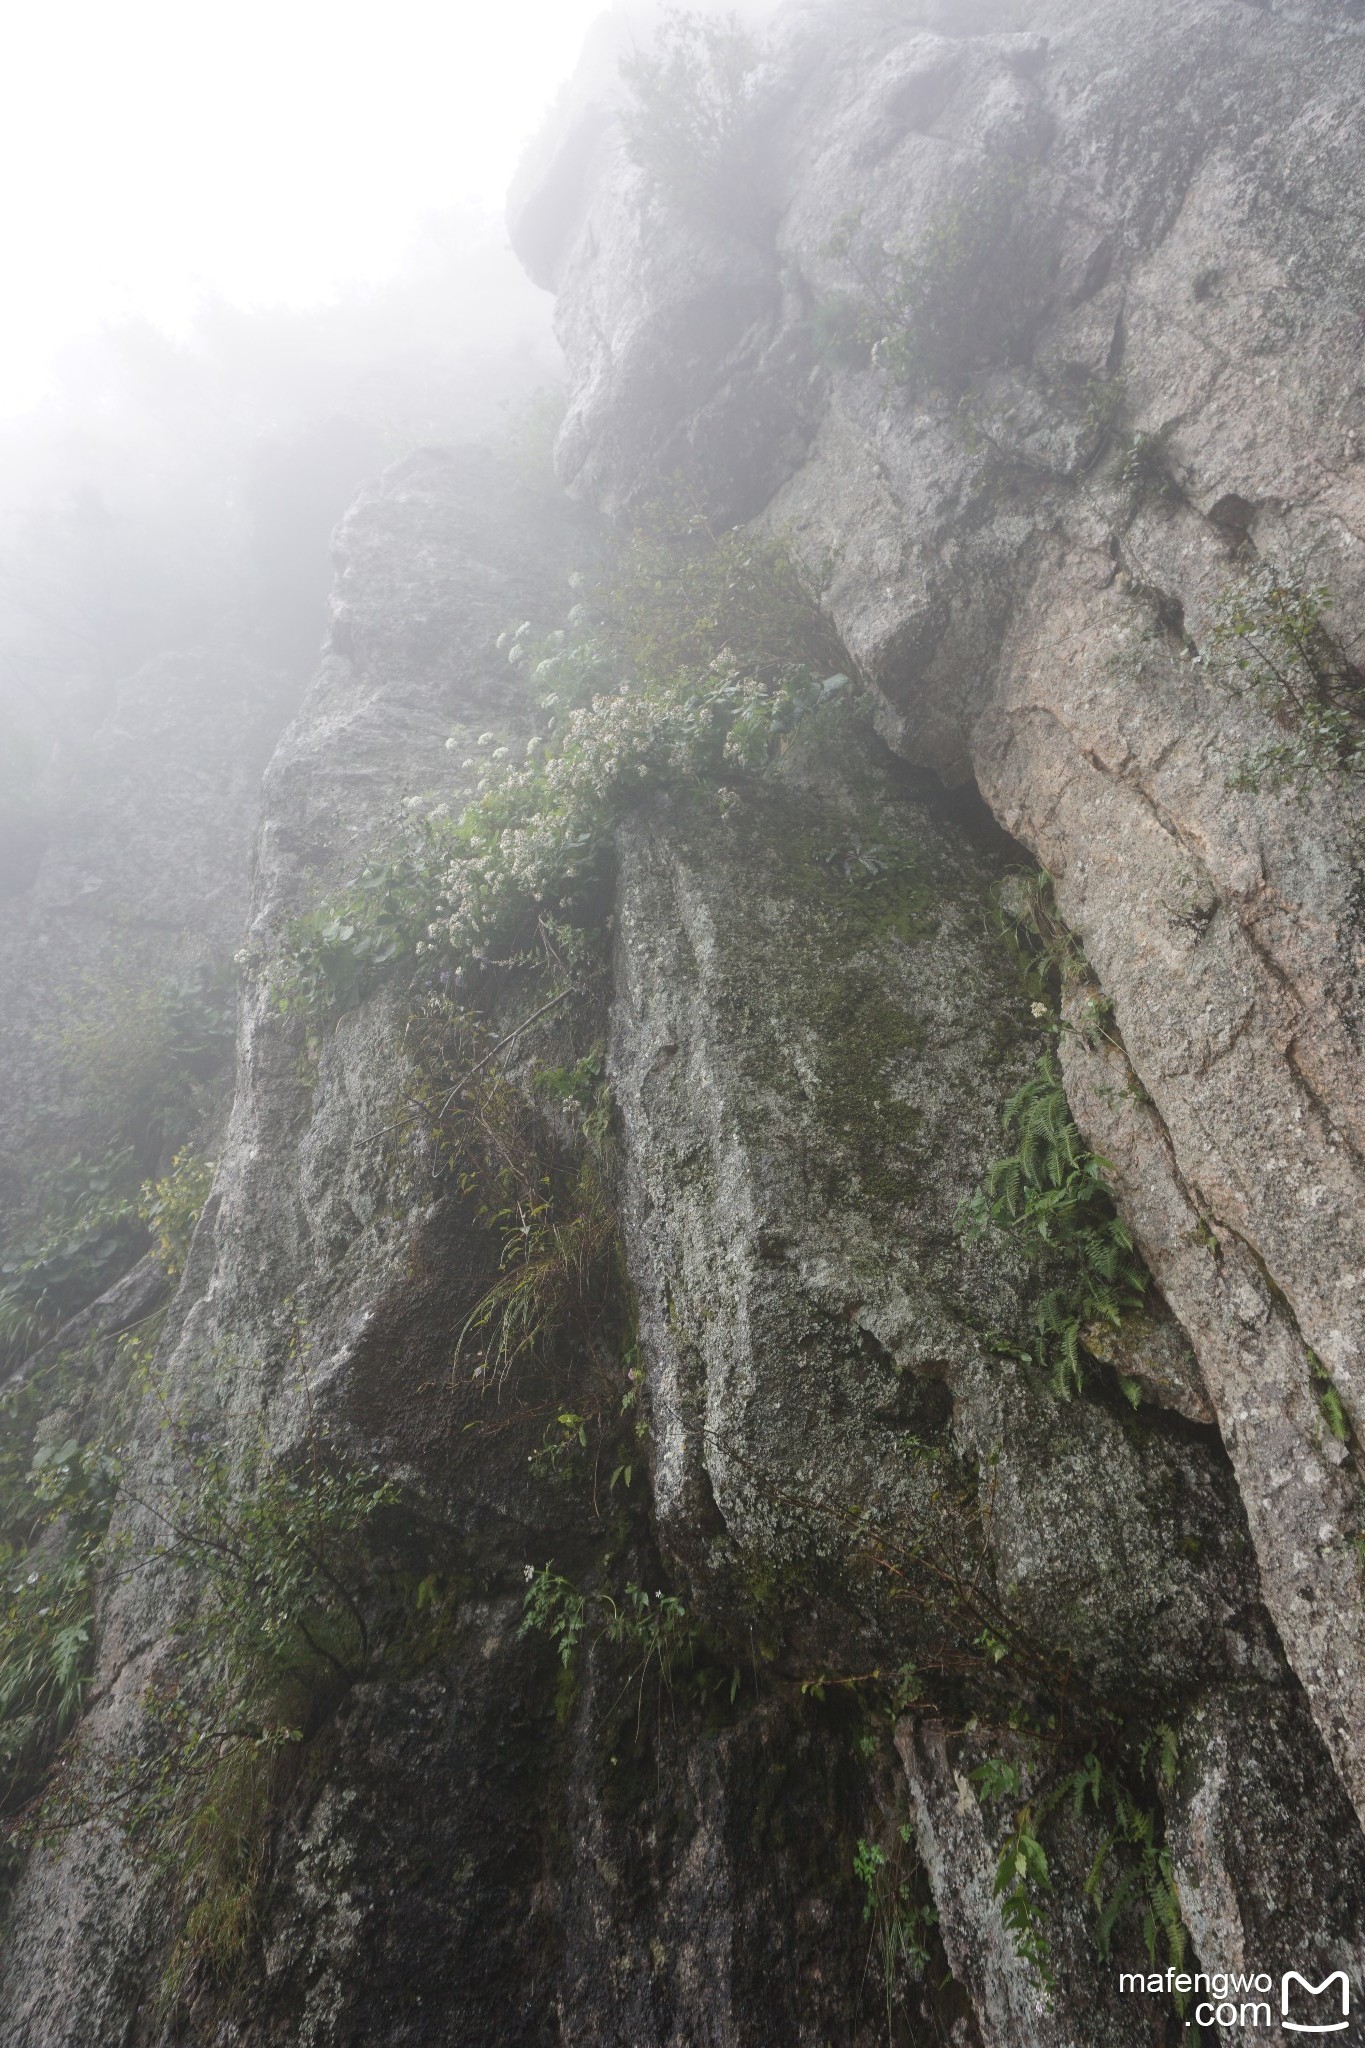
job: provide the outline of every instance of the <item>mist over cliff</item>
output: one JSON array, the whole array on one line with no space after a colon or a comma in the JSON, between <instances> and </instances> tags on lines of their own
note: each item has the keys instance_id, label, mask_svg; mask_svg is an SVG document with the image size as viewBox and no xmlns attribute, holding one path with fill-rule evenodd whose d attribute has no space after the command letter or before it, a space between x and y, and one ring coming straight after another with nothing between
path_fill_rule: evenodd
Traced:
<instances>
[{"instance_id":1,"label":"mist over cliff","mask_svg":"<svg viewBox=\"0 0 1365 2048\"><path fill-rule=\"evenodd\" d=\"M311 313L206 312L190 340L111 332L37 421L9 429L0 615L5 820L0 831L0 2045L119 2043L1085 2048L1358 2030L1365 1991L1365 1536L1361 1074L1365 604L1365 18L1356 0L797 0L733 17L621 9L595 31L511 188L511 243L452 220L404 279Z\"/></svg>"}]
</instances>

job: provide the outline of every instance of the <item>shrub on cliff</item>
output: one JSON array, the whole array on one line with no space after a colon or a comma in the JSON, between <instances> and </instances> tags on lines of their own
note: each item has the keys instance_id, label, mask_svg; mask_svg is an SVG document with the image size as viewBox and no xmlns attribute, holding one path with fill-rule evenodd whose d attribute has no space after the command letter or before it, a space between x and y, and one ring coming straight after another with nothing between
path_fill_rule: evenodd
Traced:
<instances>
[{"instance_id":1,"label":"shrub on cliff","mask_svg":"<svg viewBox=\"0 0 1365 2048\"><path fill-rule=\"evenodd\" d=\"M1216 602L1209 644L1198 660L1218 689L1248 695L1277 728L1276 736L1259 744L1238 763L1230 786L1251 792L1287 790L1301 795L1330 774L1357 770L1365 753L1365 673L1331 632L1326 619L1334 600L1327 587L1308 585L1264 562L1229 585Z\"/></svg>"},{"instance_id":2,"label":"shrub on cliff","mask_svg":"<svg viewBox=\"0 0 1365 2048\"><path fill-rule=\"evenodd\" d=\"M515 749L491 731L479 736L461 768L475 780L472 799L454 819L442 806L408 821L398 850L367 863L348 892L295 924L281 990L286 1006L345 1005L395 970L457 971L540 948L539 934L554 928L559 959L569 964L582 949L574 934L602 923L608 864L617 828L644 800L665 791L726 800L732 785L759 773L800 721L841 694L847 678L828 671L841 652L780 541L736 531L718 535L693 518L680 534L668 520L643 524L588 601L575 604L565 627L540 637L528 620L502 637L510 664L528 675L539 729Z\"/></svg>"},{"instance_id":3,"label":"shrub on cliff","mask_svg":"<svg viewBox=\"0 0 1365 2048\"><path fill-rule=\"evenodd\" d=\"M624 58L620 69L632 97L623 119L629 154L681 210L751 237L763 230L757 85L760 67L759 49L733 15L720 19L671 9L653 51Z\"/></svg>"}]
</instances>

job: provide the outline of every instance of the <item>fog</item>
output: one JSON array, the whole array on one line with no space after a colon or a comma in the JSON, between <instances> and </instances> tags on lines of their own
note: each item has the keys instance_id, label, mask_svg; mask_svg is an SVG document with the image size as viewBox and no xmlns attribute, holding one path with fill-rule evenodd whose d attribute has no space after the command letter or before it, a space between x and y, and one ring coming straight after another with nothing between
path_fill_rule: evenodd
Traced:
<instances>
[{"instance_id":1,"label":"fog","mask_svg":"<svg viewBox=\"0 0 1365 2048\"><path fill-rule=\"evenodd\" d=\"M650 0L518 0L495 9L405 0L383 10L302 0L248 0L230 12L149 0L32 10L9 24L10 61L0 82L0 172L10 199L0 218L7 315L0 337L0 803L11 826L43 798L48 769L105 715L121 679L158 651L250 630L266 659L306 679L322 632L331 529L360 484L412 447L502 433L560 377L548 295L529 282L509 248L501 208L518 161L588 44L596 84L613 76L620 49L652 37L663 8Z\"/></svg>"},{"instance_id":2,"label":"fog","mask_svg":"<svg viewBox=\"0 0 1365 2048\"><path fill-rule=\"evenodd\" d=\"M62 7L12 10L0 94L0 178L9 199L0 216L0 272L6 280L6 318L0 338L0 414L28 408L50 386L61 351L113 319L145 318L184 337L205 297L241 307L313 306L346 287L393 278L426 220L460 207L495 218L517 157L573 62L602 0L513 0L493 9L458 0L392 0L382 11L346 0L241 0L231 9L161 0L78 0Z\"/></svg>"}]
</instances>

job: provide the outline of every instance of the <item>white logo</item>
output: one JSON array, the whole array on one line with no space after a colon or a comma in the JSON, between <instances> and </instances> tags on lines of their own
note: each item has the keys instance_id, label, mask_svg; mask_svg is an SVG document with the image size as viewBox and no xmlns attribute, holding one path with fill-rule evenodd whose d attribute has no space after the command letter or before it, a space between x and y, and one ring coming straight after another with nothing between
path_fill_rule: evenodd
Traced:
<instances>
[{"instance_id":1,"label":"white logo","mask_svg":"<svg viewBox=\"0 0 1365 2048\"><path fill-rule=\"evenodd\" d=\"M1348 1978L1344 1970L1333 1973L1317 1985L1312 1985L1297 1971L1290 1970L1282 1976L1281 2007L1284 2027L1291 2032L1323 2033L1343 2030L1349 2025L1350 1991ZM1339 1982L1341 1989L1341 2019L1323 2023L1296 2022L1288 2017L1290 2002L1290 1985L1297 1983L1310 1996L1318 1996Z\"/></svg>"}]
</instances>

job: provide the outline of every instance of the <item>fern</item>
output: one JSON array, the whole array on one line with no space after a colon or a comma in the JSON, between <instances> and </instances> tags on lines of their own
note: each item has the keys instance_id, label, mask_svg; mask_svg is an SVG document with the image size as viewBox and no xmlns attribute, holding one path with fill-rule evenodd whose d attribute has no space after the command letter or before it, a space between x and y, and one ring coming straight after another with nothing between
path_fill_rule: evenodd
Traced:
<instances>
[{"instance_id":1,"label":"fern","mask_svg":"<svg viewBox=\"0 0 1365 2048\"><path fill-rule=\"evenodd\" d=\"M1149 1278L1128 1231L1116 1212L1106 1176L1107 1162L1089 1149L1070 1114L1061 1078L1049 1052L1006 1106L1002 1126L1016 1148L989 1168L982 1187L962 1211L967 1236L976 1238L993 1225L1011 1233L1046 1283L1034 1309L1039 1360L1049 1368L1057 1393L1068 1399L1084 1382L1084 1332L1098 1321L1116 1326L1143 1303Z\"/></svg>"},{"instance_id":2,"label":"fern","mask_svg":"<svg viewBox=\"0 0 1365 2048\"><path fill-rule=\"evenodd\" d=\"M1110 1959L1116 1928L1135 1919L1153 1968L1161 1946L1174 1971L1182 1969L1188 1944L1170 1853L1161 1838L1160 1806L1147 1807L1120 1776L1092 1750L1080 1765L1019 1806L998 1854L994 1892L1017 1954L1028 1964L1045 1993L1055 1988L1043 1901L1053 1889L1052 1872L1040 1836L1049 1818L1068 1798L1078 1821L1089 1803L1101 1827L1100 1840L1081 1890L1096 1912L1094 1943L1101 1961ZM1018 1765L1001 1758L988 1758L970 1773L976 1792L984 1804L1024 1798L1024 1774ZM1163 1723L1128 1762L1142 1778L1150 1773L1154 1751L1157 1775L1169 1786L1174 1780L1176 1754L1174 1732Z\"/></svg>"}]
</instances>

